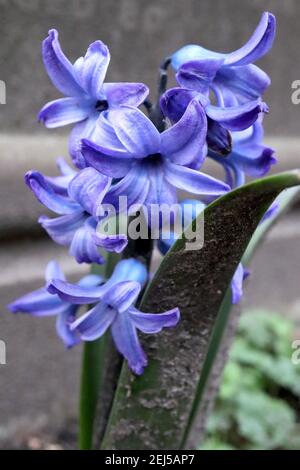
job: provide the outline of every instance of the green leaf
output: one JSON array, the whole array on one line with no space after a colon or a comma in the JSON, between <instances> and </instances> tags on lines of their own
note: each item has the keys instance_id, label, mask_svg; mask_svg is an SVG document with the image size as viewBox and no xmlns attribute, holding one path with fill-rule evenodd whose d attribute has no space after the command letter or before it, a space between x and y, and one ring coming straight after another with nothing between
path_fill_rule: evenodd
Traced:
<instances>
[{"instance_id":1,"label":"green leaf","mask_svg":"<svg viewBox=\"0 0 300 470\"><path fill-rule=\"evenodd\" d=\"M229 193L208 206L204 212L205 224L205 239L203 248L196 251L185 251L186 237L179 239L165 257L145 294L140 308L145 311L162 311L178 306L182 316L180 324L177 328L143 338L143 346L150 360L149 365L142 377L135 377L124 363L106 432L101 448L106 449L178 449L182 444L192 408L197 387L218 313L233 275L262 216L279 193L286 188L300 184L300 173L296 170L255 181Z\"/></svg>"}]
</instances>

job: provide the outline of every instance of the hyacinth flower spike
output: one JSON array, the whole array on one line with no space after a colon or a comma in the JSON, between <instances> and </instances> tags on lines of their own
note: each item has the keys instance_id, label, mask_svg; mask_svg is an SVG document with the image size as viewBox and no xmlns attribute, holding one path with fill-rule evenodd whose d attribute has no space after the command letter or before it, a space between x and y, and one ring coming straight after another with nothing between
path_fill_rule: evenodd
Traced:
<instances>
[{"instance_id":1,"label":"hyacinth flower spike","mask_svg":"<svg viewBox=\"0 0 300 470\"><path fill-rule=\"evenodd\" d=\"M94 263L101 264L105 261L99 252L98 247L115 252L121 252L127 244L127 237L121 234L117 235L102 235L97 232L98 217L97 212L111 184L111 179L91 168L86 168L78 173L60 177L45 177L37 171L30 171L25 176L25 181L40 202L61 217L51 218L43 215L39 218L39 222L53 240L61 245L70 247L70 253L78 263Z\"/></svg>"},{"instance_id":2,"label":"hyacinth flower spike","mask_svg":"<svg viewBox=\"0 0 300 470\"><path fill-rule=\"evenodd\" d=\"M169 206L177 202L177 188L196 194L206 194L218 196L228 191L228 185L210 176L190 168L195 160L199 161L199 155L202 164L205 157L203 150L205 146L207 127L205 112L197 100L193 100L180 120L161 134L151 121L140 111L131 107L121 110L115 110L108 112L108 119L114 130L119 140L118 147L115 142L111 144L103 138L99 141L95 142L84 139L82 143L82 152L87 164L110 178L123 178L110 188L107 197L117 202L119 196L128 196L128 206L133 202L148 207L152 204L160 205L165 204Z\"/></svg>"},{"instance_id":3,"label":"hyacinth flower spike","mask_svg":"<svg viewBox=\"0 0 300 470\"><path fill-rule=\"evenodd\" d=\"M270 80L267 74L253 63L257 61L267 54L272 47L275 38L276 30L276 19L271 13L265 12L252 36L244 46L234 52L228 53L220 53L208 50L198 45L188 45L179 50L172 55L172 65L176 71L178 69L177 79L181 85L188 89L193 88L207 97L211 90L215 95L218 105L222 107L234 106L258 99L262 96L265 91L270 84Z\"/></svg>"},{"instance_id":4,"label":"hyacinth flower spike","mask_svg":"<svg viewBox=\"0 0 300 470\"><path fill-rule=\"evenodd\" d=\"M49 128L64 126L70 124L75 124L69 140L69 150L75 164L81 169L84 165L80 151L80 140L84 137L92 137L100 113L108 109L117 107L123 104L138 106L145 100L149 92L148 88L142 83L104 83L105 78L110 59L110 54L106 45L99 40L92 43L89 47L84 57L80 57L74 64L70 62L61 49L56 29L52 29L43 43L42 50L43 59L46 70L54 86L66 97L55 100L46 104L39 113L39 119Z\"/></svg>"},{"instance_id":5,"label":"hyacinth flower spike","mask_svg":"<svg viewBox=\"0 0 300 470\"><path fill-rule=\"evenodd\" d=\"M82 304L96 304L92 309L72 323L71 329L82 341L92 341L102 336L108 328L110 328L116 348L126 359L131 370L138 375L142 374L147 364L147 359L139 341L137 331L139 330L147 334L159 333L163 328L176 326L180 317L179 309L175 308L163 313L144 313L135 308L135 303L147 278L146 268L140 262L133 259L128 259L119 262L110 278L104 285L94 288L87 288L70 284L58 279L53 279L48 285L49 292L57 295L63 300L77 305Z\"/></svg>"},{"instance_id":6,"label":"hyacinth flower spike","mask_svg":"<svg viewBox=\"0 0 300 470\"><path fill-rule=\"evenodd\" d=\"M56 261L50 261L47 266L45 273L46 286L25 295L8 305L8 309L14 313L25 313L37 317L52 316L56 316L56 327L58 335L63 341L66 347L71 347L79 342L78 336L70 329L70 325L75 319L79 306L63 300L58 296L50 294L47 289L47 285L50 280L54 278L64 281L65 279L64 275ZM89 288L97 286L103 281L100 276L90 274L84 277L79 281L77 285L82 287Z\"/></svg>"}]
</instances>

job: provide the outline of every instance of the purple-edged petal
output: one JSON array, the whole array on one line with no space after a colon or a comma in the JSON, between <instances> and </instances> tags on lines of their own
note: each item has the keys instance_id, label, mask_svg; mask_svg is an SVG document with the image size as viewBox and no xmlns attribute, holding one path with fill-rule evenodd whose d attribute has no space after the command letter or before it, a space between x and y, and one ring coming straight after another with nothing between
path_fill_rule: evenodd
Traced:
<instances>
[{"instance_id":1,"label":"purple-edged petal","mask_svg":"<svg viewBox=\"0 0 300 470\"><path fill-rule=\"evenodd\" d=\"M118 313L114 310L101 303L99 303L85 314L72 323L71 329L81 340L88 341L93 341L102 336L112 323Z\"/></svg>"},{"instance_id":2,"label":"purple-edged petal","mask_svg":"<svg viewBox=\"0 0 300 470\"><path fill-rule=\"evenodd\" d=\"M96 216L97 214L98 208L101 203L111 184L111 179L106 176L101 174L93 168L85 168L78 173L72 180L69 185L68 191L71 198L80 204L83 209L90 214Z\"/></svg>"},{"instance_id":3,"label":"purple-edged petal","mask_svg":"<svg viewBox=\"0 0 300 470\"><path fill-rule=\"evenodd\" d=\"M85 167L86 165L84 158L81 152L81 143L82 139L92 139L99 116L99 114L95 112L90 114L86 120L76 124L73 128L70 134L68 148L69 146L69 152L72 158L73 162L76 167L81 169Z\"/></svg>"},{"instance_id":4,"label":"purple-edged petal","mask_svg":"<svg viewBox=\"0 0 300 470\"><path fill-rule=\"evenodd\" d=\"M122 211L122 208L119 209L120 197L127 197L127 205L125 208L130 215L132 209L137 211L137 207L142 205L148 196L150 185L150 181L146 171L142 164L140 165L135 164L133 167L123 179L114 185L112 185L103 202L105 203L112 204L117 211Z\"/></svg>"},{"instance_id":5,"label":"purple-edged petal","mask_svg":"<svg viewBox=\"0 0 300 470\"><path fill-rule=\"evenodd\" d=\"M204 48L198 45L191 44L183 47L174 53L171 58L171 62L173 69L177 70L184 64L191 61L198 60L224 60L224 54L212 51Z\"/></svg>"},{"instance_id":6,"label":"purple-edged petal","mask_svg":"<svg viewBox=\"0 0 300 470\"><path fill-rule=\"evenodd\" d=\"M276 29L276 19L274 15L268 12L264 12L256 29L245 45L239 49L229 54L226 54L225 65L234 65L239 66L249 64L258 60L264 56L271 48L275 39Z\"/></svg>"},{"instance_id":7,"label":"purple-edged petal","mask_svg":"<svg viewBox=\"0 0 300 470\"><path fill-rule=\"evenodd\" d=\"M202 153L206 138L207 130L207 121L205 111L197 100L195 99L190 102L182 118L175 124L161 134L161 152L175 163L182 165L190 164L193 160L197 159Z\"/></svg>"},{"instance_id":8,"label":"purple-edged petal","mask_svg":"<svg viewBox=\"0 0 300 470\"><path fill-rule=\"evenodd\" d=\"M149 94L149 90L147 86L142 83L103 83L103 92L109 104L109 107L116 107L122 105L127 105L137 107L143 103Z\"/></svg>"},{"instance_id":9,"label":"purple-edged petal","mask_svg":"<svg viewBox=\"0 0 300 470\"><path fill-rule=\"evenodd\" d=\"M178 121L182 117L186 110L190 102L196 97L198 97L198 93L195 91L185 89L176 87L168 90L163 94L160 100L160 106L163 113L165 117L169 118L173 123Z\"/></svg>"},{"instance_id":10,"label":"purple-edged petal","mask_svg":"<svg viewBox=\"0 0 300 470\"><path fill-rule=\"evenodd\" d=\"M78 282L78 284L79 286L84 287L91 287L98 286L102 283L104 282L102 276L101 276L94 274L89 274L85 276Z\"/></svg>"},{"instance_id":11,"label":"purple-edged petal","mask_svg":"<svg viewBox=\"0 0 300 470\"><path fill-rule=\"evenodd\" d=\"M46 216L41 216L38 221L46 231L48 234L55 242L64 246L68 246L70 245L77 230L86 222L87 216L81 211L75 213L51 219Z\"/></svg>"},{"instance_id":12,"label":"purple-edged petal","mask_svg":"<svg viewBox=\"0 0 300 470\"><path fill-rule=\"evenodd\" d=\"M205 174L192 169L174 164L168 161L165 166L165 176L168 182L179 189L185 190L195 194L209 195L213 195L217 196L226 193L230 189L228 185L212 177Z\"/></svg>"},{"instance_id":13,"label":"purple-edged petal","mask_svg":"<svg viewBox=\"0 0 300 470\"><path fill-rule=\"evenodd\" d=\"M102 87L110 60L110 54L108 48L103 42L98 40L90 45L85 56L80 58L75 62L74 67L76 78L77 80L88 95L92 97L96 100L102 99L103 97Z\"/></svg>"},{"instance_id":14,"label":"purple-edged petal","mask_svg":"<svg viewBox=\"0 0 300 470\"><path fill-rule=\"evenodd\" d=\"M163 328L168 327L175 327L178 323L180 319L180 312L178 308L173 309L169 311L162 313L144 313L134 308L130 308L128 314L131 320L138 329L145 333L151 334L160 332Z\"/></svg>"},{"instance_id":15,"label":"purple-edged petal","mask_svg":"<svg viewBox=\"0 0 300 470\"><path fill-rule=\"evenodd\" d=\"M110 122L111 122L120 141L132 156L136 158L142 158L152 154L157 154L160 150L160 134L154 125L142 112L135 108L128 106L123 106L119 109L114 109L108 113Z\"/></svg>"},{"instance_id":16,"label":"purple-edged petal","mask_svg":"<svg viewBox=\"0 0 300 470\"><path fill-rule=\"evenodd\" d=\"M58 279L52 279L48 284L47 289L50 294L57 294L61 299L65 301L76 305L94 303L100 300L103 293L103 288L100 286L82 286L76 284L72 284L62 280Z\"/></svg>"},{"instance_id":17,"label":"purple-edged petal","mask_svg":"<svg viewBox=\"0 0 300 470\"><path fill-rule=\"evenodd\" d=\"M127 311L137 299L139 294L141 290L141 286L138 282L130 281L124 281L114 285L103 294L102 301L106 304L114 308L121 314Z\"/></svg>"},{"instance_id":18,"label":"purple-edged petal","mask_svg":"<svg viewBox=\"0 0 300 470\"><path fill-rule=\"evenodd\" d=\"M235 149L231 155L230 159L243 170L246 174L254 177L261 176L265 174L270 170L271 166L277 163L277 159L274 155L274 149L261 145L254 145L245 145Z\"/></svg>"},{"instance_id":19,"label":"purple-edged petal","mask_svg":"<svg viewBox=\"0 0 300 470\"><path fill-rule=\"evenodd\" d=\"M74 76L74 70L73 66L62 51L58 39L58 31L51 29L48 36L43 42L42 51L44 64L48 74L55 87L63 94L67 96L80 96L83 94L83 90L77 82Z\"/></svg>"},{"instance_id":20,"label":"purple-edged petal","mask_svg":"<svg viewBox=\"0 0 300 470\"><path fill-rule=\"evenodd\" d=\"M39 121L41 121L46 127L50 128L54 128L63 126L82 121L88 117L92 109L90 101L74 97L64 98L55 100L48 103L42 108L38 116Z\"/></svg>"},{"instance_id":21,"label":"purple-edged petal","mask_svg":"<svg viewBox=\"0 0 300 470\"><path fill-rule=\"evenodd\" d=\"M55 315L62 311L66 306L58 296L50 294L45 287L39 289L25 295L8 305L8 308L11 312L16 313L18 312L30 314L34 316L44 316Z\"/></svg>"},{"instance_id":22,"label":"purple-edged petal","mask_svg":"<svg viewBox=\"0 0 300 470\"><path fill-rule=\"evenodd\" d=\"M251 101L258 99L262 96L270 84L270 78L265 72L255 65L251 64L241 67L223 67L219 73L213 85L213 89L215 89L219 106L225 107L234 106L238 103L242 103L250 100Z\"/></svg>"},{"instance_id":23,"label":"purple-edged petal","mask_svg":"<svg viewBox=\"0 0 300 470\"><path fill-rule=\"evenodd\" d=\"M213 120L217 122L227 129L233 131L238 131L246 129L253 125L258 118L261 113L267 111L266 105L257 100L253 101L250 101L238 106L232 107L224 108L213 106L207 106L206 111L207 115Z\"/></svg>"},{"instance_id":24,"label":"purple-edged petal","mask_svg":"<svg viewBox=\"0 0 300 470\"><path fill-rule=\"evenodd\" d=\"M67 348L71 348L80 342L80 338L76 334L75 332L71 331L70 326L73 321L74 321L76 312L76 307L72 306L66 309L57 316L56 323L56 330L59 337L60 337Z\"/></svg>"},{"instance_id":25,"label":"purple-edged petal","mask_svg":"<svg viewBox=\"0 0 300 470\"><path fill-rule=\"evenodd\" d=\"M106 235L99 233L96 232L93 236L94 244L95 242L96 246L100 247L110 252L120 253L124 250L128 243L128 241L127 236L122 234L116 235Z\"/></svg>"},{"instance_id":26,"label":"purple-edged petal","mask_svg":"<svg viewBox=\"0 0 300 470\"><path fill-rule=\"evenodd\" d=\"M145 354L141 346L138 338L136 329L127 313L117 315L117 316L112 325L112 333L113 337L116 347L121 354L127 359L129 367L135 374L140 375L142 374L147 364L147 359Z\"/></svg>"},{"instance_id":27,"label":"purple-edged petal","mask_svg":"<svg viewBox=\"0 0 300 470\"><path fill-rule=\"evenodd\" d=\"M134 160L130 158L127 158L128 156L127 152L119 151L109 152L109 149L104 149L100 146L88 140L84 139L82 143L81 149L86 165L90 166L94 168L101 173L109 177L116 178L121 178L127 174L130 170L132 166ZM103 150L110 153L110 155L103 152Z\"/></svg>"},{"instance_id":28,"label":"purple-edged petal","mask_svg":"<svg viewBox=\"0 0 300 470\"><path fill-rule=\"evenodd\" d=\"M177 82L183 87L189 89L195 90L204 95L208 96L210 84L214 79L218 71L221 67L224 61L224 58L207 58L209 59L197 60L193 60L185 63L181 66L176 75Z\"/></svg>"},{"instance_id":29,"label":"purple-edged petal","mask_svg":"<svg viewBox=\"0 0 300 470\"><path fill-rule=\"evenodd\" d=\"M80 210L80 205L77 203L67 198L55 193L54 189L52 187L46 180L42 174L36 171L28 171L25 176L25 182L33 192L40 203L41 203L51 210L58 214L70 214L76 211Z\"/></svg>"},{"instance_id":30,"label":"purple-edged petal","mask_svg":"<svg viewBox=\"0 0 300 470\"><path fill-rule=\"evenodd\" d=\"M83 226L78 229L74 235L73 239L70 246L70 254L75 257L76 261L79 263L91 263L102 264L104 263L104 259L99 252L94 240L94 237L97 221L91 217L85 221Z\"/></svg>"}]
</instances>

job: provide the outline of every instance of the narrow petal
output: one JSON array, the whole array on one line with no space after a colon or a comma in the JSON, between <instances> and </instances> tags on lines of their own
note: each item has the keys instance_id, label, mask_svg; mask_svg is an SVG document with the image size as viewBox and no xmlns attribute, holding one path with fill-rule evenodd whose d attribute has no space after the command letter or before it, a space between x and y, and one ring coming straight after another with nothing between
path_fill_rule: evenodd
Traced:
<instances>
[{"instance_id":1,"label":"narrow petal","mask_svg":"<svg viewBox=\"0 0 300 470\"><path fill-rule=\"evenodd\" d=\"M172 55L171 63L173 68L177 70L184 64L191 61L196 60L224 60L224 54L215 52L204 48L198 45L191 44L183 47L177 51Z\"/></svg>"},{"instance_id":2,"label":"narrow petal","mask_svg":"<svg viewBox=\"0 0 300 470\"><path fill-rule=\"evenodd\" d=\"M58 31L51 29L48 36L43 42L42 51L44 64L48 74L55 87L63 94L67 96L80 96L84 93L82 89L75 79L73 66L66 57L62 51L58 39Z\"/></svg>"},{"instance_id":3,"label":"narrow petal","mask_svg":"<svg viewBox=\"0 0 300 470\"><path fill-rule=\"evenodd\" d=\"M114 270L112 275L105 285L106 289L118 283L125 281L134 281L138 283L143 286L146 282L148 278L147 268L139 261L133 258L128 258L130 259L125 259L118 262Z\"/></svg>"},{"instance_id":4,"label":"narrow petal","mask_svg":"<svg viewBox=\"0 0 300 470\"><path fill-rule=\"evenodd\" d=\"M114 178L121 178L127 174L130 170L134 160L130 158L126 158L128 154L120 151L118 152L114 152L114 155L105 154L100 146L88 140L84 139L82 142L82 146L81 149L86 165L90 166L94 168L101 173L109 177ZM107 149L103 149L106 151L109 151Z\"/></svg>"},{"instance_id":5,"label":"narrow petal","mask_svg":"<svg viewBox=\"0 0 300 470\"><path fill-rule=\"evenodd\" d=\"M242 264L240 263L235 273L231 283L232 299L232 304L237 304L241 300L243 293L243 288L244 270Z\"/></svg>"},{"instance_id":6,"label":"narrow petal","mask_svg":"<svg viewBox=\"0 0 300 470\"><path fill-rule=\"evenodd\" d=\"M39 121L40 121L48 128L54 128L63 126L82 121L88 117L91 112L92 108L90 103L86 100L74 97L64 98L55 100L48 103L42 108L38 116Z\"/></svg>"},{"instance_id":7,"label":"narrow petal","mask_svg":"<svg viewBox=\"0 0 300 470\"><path fill-rule=\"evenodd\" d=\"M97 122L99 118L99 113L94 112L85 120L76 124L73 128L70 134L68 148L69 146L69 152L72 158L73 162L76 167L81 169L85 167L86 165L84 158L81 152L81 143L82 139L92 139L94 134Z\"/></svg>"},{"instance_id":8,"label":"narrow petal","mask_svg":"<svg viewBox=\"0 0 300 470\"><path fill-rule=\"evenodd\" d=\"M78 283L79 286L84 287L93 287L98 286L104 282L103 277L95 274L89 274L85 276L84 276Z\"/></svg>"},{"instance_id":9,"label":"narrow petal","mask_svg":"<svg viewBox=\"0 0 300 470\"><path fill-rule=\"evenodd\" d=\"M126 235L121 234L115 235L104 235L97 232L93 235L93 240L96 245L97 246L102 248L110 252L120 253L125 249L128 244L128 240Z\"/></svg>"},{"instance_id":10,"label":"narrow petal","mask_svg":"<svg viewBox=\"0 0 300 470\"><path fill-rule=\"evenodd\" d=\"M51 294L58 294L59 298L65 301L76 305L94 303L99 301L102 295L103 291L102 286L85 286L74 284L69 283L58 279L52 279L47 286L48 292Z\"/></svg>"},{"instance_id":11,"label":"narrow petal","mask_svg":"<svg viewBox=\"0 0 300 470\"><path fill-rule=\"evenodd\" d=\"M27 294L21 297L7 306L11 312L15 313L19 312L24 313L28 313L34 316L45 316L54 315L58 314L61 310L65 308L65 304L58 296L50 294L44 287L37 290Z\"/></svg>"},{"instance_id":12,"label":"narrow petal","mask_svg":"<svg viewBox=\"0 0 300 470\"><path fill-rule=\"evenodd\" d=\"M92 97L95 101L101 99L103 95L102 87L105 77L110 60L110 54L106 45L102 42L98 40L90 45L85 56L78 59L74 65L75 73L77 80L88 95Z\"/></svg>"},{"instance_id":13,"label":"narrow petal","mask_svg":"<svg viewBox=\"0 0 300 470\"><path fill-rule=\"evenodd\" d=\"M277 159L274 154L275 153L273 149L269 147L262 145L249 144L238 147L235 148L230 156L230 160L240 167L246 174L255 177L262 176L270 170L271 166L277 163Z\"/></svg>"},{"instance_id":14,"label":"narrow petal","mask_svg":"<svg viewBox=\"0 0 300 470\"><path fill-rule=\"evenodd\" d=\"M73 201L58 194L56 194L52 187L46 180L42 174L36 171L28 171L25 176L25 182L33 192L40 203L44 205L51 210L58 214L70 214L81 209L79 204Z\"/></svg>"},{"instance_id":15,"label":"narrow petal","mask_svg":"<svg viewBox=\"0 0 300 470\"><path fill-rule=\"evenodd\" d=\"M196 194L209 195L213 195L218 196L225 193L230 190L228 185L212 177L205 174L189 168L181 166L168 162L165 167L165 176L167 180L171 184L176 187L190 192Z\"/></svg>"},{"instance_id":16,"label":"narrow petal","mask_svg":"<svg viewBox=\"0 0 300 470\"><path fill-rule=\"evenodd\" d=\"M70 254L75 257L75 258L78 263L90 263L103 264L105 260L104 259L99 252L98 248L95 243L94 238L95 231L97 223L96 220L91 217L89 217L85 222L83 226L78 229L74 235L73 239L70 246Z\"/></svg>"},{"instance_id":17,"label":"narrow petal","mask_svg":"<svg viewBox=\"0 0 300 470\"><path fill-rule=\"evenodd\" d=\"M111 178L101 174L93 168L88 167L82 170L73 178L69 185L68 191L70 198L78 202L83 209L91 215L97 216L98 207L101 203L111 184Z\"/></svg>"},{"instance_id":18,"label":"narrow petal","mask_svg":"<svg viewBox=\"0 0 300 470\"><path fill-rule=\"evenodd\" d=\"M264 12L258 25L252 36L244 46L237 50L231 53L226 55L225 65L232 65L239 66L249 64L258 60L264 56L272 47L275 38L276 30L276 19L274 15L268 12Z\"/></svg>"},{"instance_id":19,"label":"narrow petal","mask_svg":"<svg viewBox=\"0 0 300 470\"><path fill-rule=\"evenodd\" d=\"M74 168L69 165L63 157L59 157L56 161L56 164L58 168L63 176L75 176L77 172L76 171Z\"/></svg>"},{"instance_id":20,"label":"narrow petal","mask_svg":"<svg viewBox=\"0 0 300 470\"><path fill-rule=\"evenodd\" d=\"M87 216L81 211L75 213L51 219L46 216L41 216L38 221L46 231L51 238L57 243L64 246L69 246L71 243L77 230L86 222Z\"/></svg>"},{"instance_id":21,"label":"narrow petal","mask_svg":"<svg viewBox=\"0 0 300 470\"><path fill-rule=\"evenodd\" d=\"M160 134L154 125L142 112L135 108L128 106L123 106L119 109L115 109L109 112L109 119L112 124L119 139L131 155L137 158L142 158L152 154L157 154L160 150Z\"/></svg>"},{"instance_id":22,"label":"narrow petal","mask_svg":"<svg viewBox=\"0 0 300 470\"><path fill-rule=\"evenodd\" d=\"M71 329L75 334L79 336L81 340L86 341L93 341L101 337L113 322L117 314L113 309L109 308L101 303L99 303L85 314L79 318L71 325Z\"/></svg>"},{"instance_id":23,"label":"narrow petal","mask_svg":"<svg viewBox=\"0 0 300 470\"><path fill-rule=\"evenodd\" d=\"M147 364L147 359L145 354L141 346L138 338L136 329L128 315L125 313L123 314L118 314L115 320L112 325L112 333L115 344L119 352L127 359L129 367L135 374L140 375L142 374Z\"/></svg>"},{"instance_id":24,"label":"narrow petal","mask_svg":"<svg viewBox=\"0 0 300 470\"><path fill-rule=\"evenodd\" d=\"M67 308L57 316L56 323L56 330L59 337L60 337L67 348L71 348L80 342L80 338L76 334L75 332L71 331L70 326L72 322L73 322L75 318L76 308L74 310L74 306L69 306L71 307Z\"/></svg>"},{"instance_id":25,"label":"narrow petal","mask_svg":"<svg viewBox=\"0 0 300 470\"><path fill-rule=\"evenodd\" d=\"M181 66L176 75L177 82L183 87L189 89L194 90L204 95L208 96L209 92L209 88L216 75L216 74L221 67L224 61L224 58L207 58L209 59L197 60L193 60L185 63Z\"/></svg>"},{"instance_id":26,"label":"narrow petal","mask_svg":"<svg viewBox=\"0 0 300 470\"><path fill-rule=\"evenodd\" d=\"M141 286L138 282L130 281L124 281L114 285L103 294L102 301L106 304L111 306L121 314L122 313L127 311L137 299L139 294L141 290Z\"/></svg>"},{"instance_id":27,"label":"narrow petal","mask_svg":"<svg viewBox=\"0 0 300 470\"><path fill-rule=\"evenodd\" d=\"M175 163L182 165L190 164L193 160L197 159L199 155L203 155L203 147L206 141L207 127L207 121L205 111L197 100L195 99L190 102L182 118L174 125L162 133L161 138L161 147L162 153Z\"/></svg>"},{"instance_id":28,"label":"narrow petal","mask_svg":"<svg viewBox=\"0 0 300 470\"><path fill-rule=\"evenodd\" d=\"M209 106L206 108L206 112L209 117L220 124L225 128L232 131L238 131L246 129L253 125L258 118L261 113L267 110L266 106L258 100L250 101L238 106L234 107L223 108L214 106Z\"/></svg>"},{"instance_id":29,"label":"narrow petal","mask_svg":"<svg viewBox=\"0 0 300 470\"><path fill-rule=\"evenodd\" d=\"M173 309L169 311L162 313L144 313L137 310L138 309L131 308L128 313L132 322L134 323L135 327L145 333L149 334L156 333L160 332L163 328L170 327L175 327L178 323L180 319L180 312L178 308Z\"/></svg>"},{"instance_id":30,"label":"narrow petal","mask_svg":"<svg viewBox=\"0 0 300 470\"><path fill-rule=\"evenodd\" d=\"M147 86L142 83L105 83L103 86L103 92L109 104L109 107L117 107L121 105L127 105L137 107L143 103L149 94L149 90Z\"/></svg>"}]
</instances>

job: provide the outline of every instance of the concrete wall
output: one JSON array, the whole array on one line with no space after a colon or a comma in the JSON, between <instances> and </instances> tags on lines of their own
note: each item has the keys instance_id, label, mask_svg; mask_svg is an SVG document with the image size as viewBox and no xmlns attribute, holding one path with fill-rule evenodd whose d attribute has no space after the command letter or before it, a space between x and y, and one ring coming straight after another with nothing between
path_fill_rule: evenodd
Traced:
<instances>
[{"instance_id":1,"label":"concrete wall","mask_svg":"<svg viewBox=\"0 0 300 470\"><path fill-rule=\"evenodd\" d=\"M73 59L84 53L89 43L100 38L109 45L112 55L109 80L142 81L151 86L155 85L156 69L162 58L186 43L200 43L209 48L222 51L229 51L242 45L256 25L262 11L269 10L276 14L278 21L278 34L273 52L260 63L272 76L273 84L267 98L271 108L271 113L267 120L267 128L270 133L285 135L298 135L300 130L300 108L291 103L291 82L300 78L299 22L300 18L300 2L296 0L101 0L0 0L0 78L7 83L7 105L0 107L0 131L43 131L36 126L35 117L40 107L48 100L58 96L44 72L40 55L40 45L49 28L55 27L60 31L62 44L68 55Z\"/></svg>"}]
</instances>

